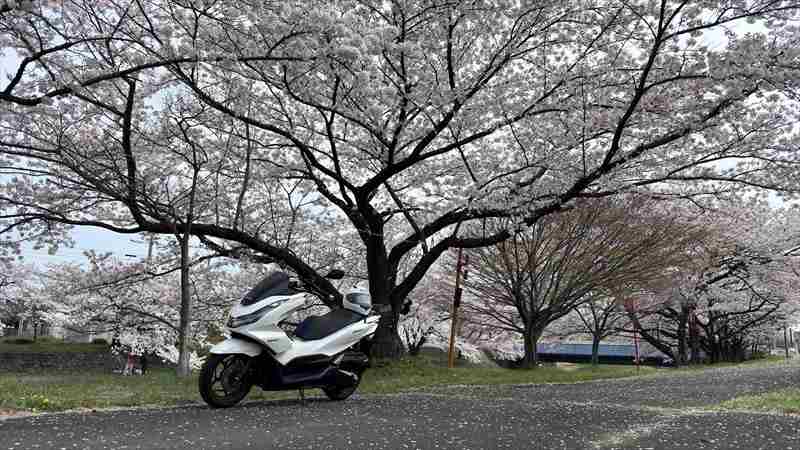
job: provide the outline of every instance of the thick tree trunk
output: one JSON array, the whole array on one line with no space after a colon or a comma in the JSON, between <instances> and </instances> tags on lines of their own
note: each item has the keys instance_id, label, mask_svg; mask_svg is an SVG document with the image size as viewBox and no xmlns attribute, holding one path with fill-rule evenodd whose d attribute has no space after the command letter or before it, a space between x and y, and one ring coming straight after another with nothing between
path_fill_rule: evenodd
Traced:
<instances>
[{"instance_id":1,"label":"thick tree trunk","mask_svg":"<svg viewBox=\"0 0 800 450\"><path fill-rule=\"evenodd\" d=\"M178 376L183 377L191 375L191 368L189 358L190 353L189 344L189 331L191 319L192 303L189 275L189 240L190 236L188 233L181 236L180 240L181 250L181 301L178 346L179 356L176 371Z\"/></svg>"},{"instance_id":2,"label":"thick tree trunk","mask_svg":"<svg viewBox=\"0 0 800 450\"><path fill-rule=\"evenodd\" d=\"M593 334L591 363L593 367L598 366L599 362L599 347L601 339L599 334Z\"/></svg>"},{"instance_id":3,"label":"thick tree trunk","mask_svg":"<svg viewBox=\"0 0 800 450\"><path fill-rule=\"evenodd\" d=\"M393 308L389 311L382 313L380 321L370 347L370 354L373 358L380 359L400 359L405 353L405 349L398 332L399 314Z\"/></svg>"},{"instance_id":4,"label":"thick tree trunk","mask_svg":"<svg viewBox=\"0 0 800 450\"><path fill-rule=\"evenodd\" d=\"M537 346L540 333L533 329L529 328L524 331L524 350L525 352L522 364L523 368L534 368L538 367L539 360Z\"/></svg>"},{"instance_id":5,"label":"thick tree trunk","mask_svg":"<svg viewBox=\"0 0 800 450\"><path fill-rule=\"evenodd\" d=\"M378 359L398 359L405 355L406 351L398 331L399 318L402 305L400 301L391 294L396 287L397 268L389 264L388 256L383 236L383 221L379 214L366 203L362 205L371 213L364 216L369 229L362 230L361 236L366 248L369 288L374 310L378 312L381 316L376 332L371 342L369 352L372 357Z\"/></svg>"}]
</instances>

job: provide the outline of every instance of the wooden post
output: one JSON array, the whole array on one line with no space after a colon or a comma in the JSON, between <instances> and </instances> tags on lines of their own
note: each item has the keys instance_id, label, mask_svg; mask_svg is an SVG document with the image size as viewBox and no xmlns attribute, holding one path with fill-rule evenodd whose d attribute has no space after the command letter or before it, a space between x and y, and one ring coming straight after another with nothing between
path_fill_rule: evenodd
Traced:
<instances>
[{"instance_id":1,"label":"wooden post","mask_svg":"<svg viewBox=\"0 0 800 450\"><path fill-rule=\"evenodd\" d=\"M638 330L635 326L634 331L634 345L635 357L634 355L636 365L637 373L640 369L640 354L639 343Z\"/></svg>"},{"instance_id":2,"label":"wooden post","mask_svg":"<svg viewBox=\"0 0 800 450\"><path fill-rule=\"evenodd\" d=\"M457 313L461 298L462 293L461 282L462 261L463 253L463 249L459 247L458 251L456 271L456 279L453 304L451 310L451 325L449 346L448 355L448 368L453 368L455 363L455 346L457 319Z\"/></svg>"}]
</instances>

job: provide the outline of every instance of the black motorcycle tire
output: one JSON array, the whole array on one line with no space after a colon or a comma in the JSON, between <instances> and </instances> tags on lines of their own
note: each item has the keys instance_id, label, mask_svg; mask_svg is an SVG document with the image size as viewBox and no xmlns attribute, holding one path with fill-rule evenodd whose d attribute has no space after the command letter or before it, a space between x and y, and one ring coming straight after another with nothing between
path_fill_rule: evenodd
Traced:
<instances>
[{"instance_id":1,"label":"black motorcycle tire","mask_svg":"<svg viewBox=\"0 0 800 450\"><path fill-rule=\"evenodd\" d=\"M344 400L348 398L357 390L358 384L348 387L331 386L322 388L323 391L330 400L335 401L340 401Z\"/></svg>"},{"instance_id":2,"label":"black motorcycle tire","mask_svg":"<svg viewBox=\"0 0 800 450\"><path fill-rule=\"evenodd\" d=\"M248 356L237 354L209 354L202 366L198 382L199 389L201 396L206 403L213 408L227 408L238 404L250 391L252 384L247 378ZM223 395L214 389L216 382L222 382ZM235 377L232 379L220 379L220 377Z\"/></svg>"},{"instance_id":3,"label":"black motorcycle tire","mask_svg":"<svg viewBox=\"0 0 800 450\"><path fill-rule=\"evenodd\" d=\"M351 396L357 389L361 381L362 375L361 373L358 373L358 378L355 384L345 387L334 385L323 387L322 390L329 399L333 401L340 401L345 400Z\"/></svg>"}]
</instances>

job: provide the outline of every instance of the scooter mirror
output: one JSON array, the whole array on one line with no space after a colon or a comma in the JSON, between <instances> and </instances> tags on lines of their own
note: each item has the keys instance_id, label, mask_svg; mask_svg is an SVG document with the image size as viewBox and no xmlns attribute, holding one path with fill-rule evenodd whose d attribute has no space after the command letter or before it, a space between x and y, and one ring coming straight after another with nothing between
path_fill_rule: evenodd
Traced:
<instances>
[{"instance_id":1,"label":"scooter mirror","mask_svg":"<svg viewBox=\"0 0 800 450\"><path fill-rule=\"evenodd\" d=\"M343 271L339 269L333 269L324 277L326 278L336 280L342 279L345 275Z\"/></svg>"}]
</instances>

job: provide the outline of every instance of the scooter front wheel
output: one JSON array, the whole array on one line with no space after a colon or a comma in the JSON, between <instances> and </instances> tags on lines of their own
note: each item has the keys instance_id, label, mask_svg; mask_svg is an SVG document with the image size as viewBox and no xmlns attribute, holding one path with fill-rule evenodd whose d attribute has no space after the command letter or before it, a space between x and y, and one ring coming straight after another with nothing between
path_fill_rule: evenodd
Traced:
<instances>
[{"instance_id":1,"label":"scooter front wheel","mask_svg":"<svg viewBox=\"0 0 800 450\"><path fill-rule=\"evenodd\" d=\"M198 381L200 394L205 402L213 408L225 408L234 406L242 400L249 392L253 383L248 379L249 357L241 354L210 354L206 359L202 367Z\"/></svg>"}]
</instances>

